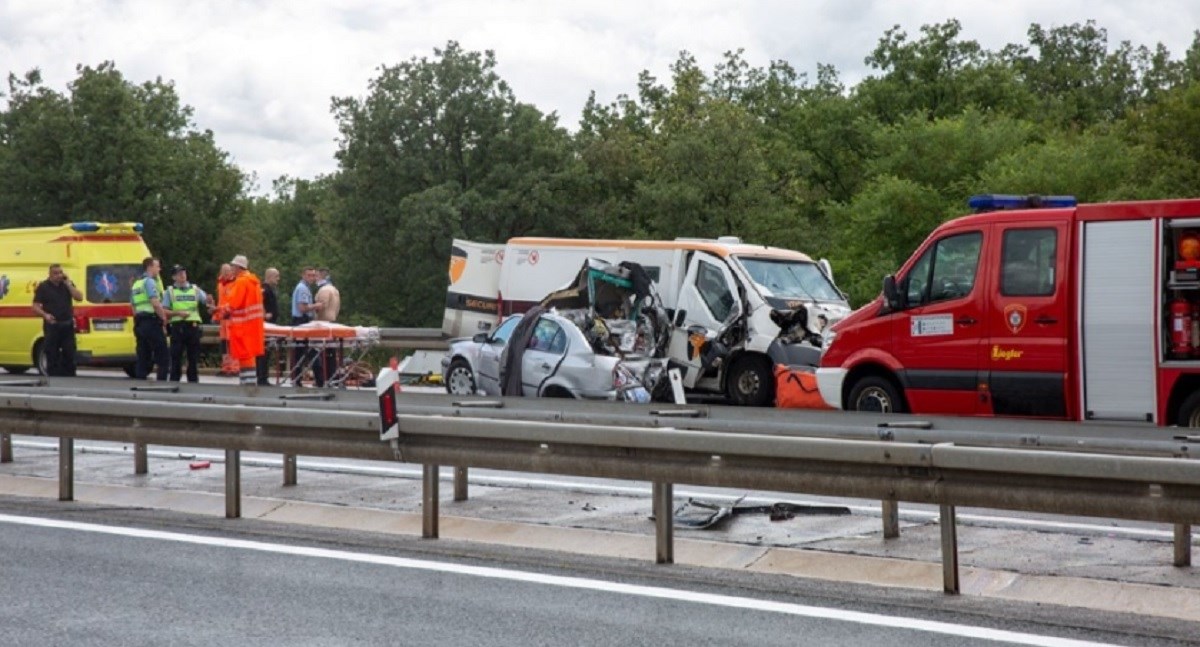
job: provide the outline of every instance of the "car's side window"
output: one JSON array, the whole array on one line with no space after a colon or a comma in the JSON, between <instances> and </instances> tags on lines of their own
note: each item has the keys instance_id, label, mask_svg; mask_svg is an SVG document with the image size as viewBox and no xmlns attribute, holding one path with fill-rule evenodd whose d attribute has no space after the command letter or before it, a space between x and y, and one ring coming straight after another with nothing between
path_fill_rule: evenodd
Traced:
<instances>
[{"instance_id":1,"label":"car's side window","mask_svg":"<svg viewBox=\"0 0 1200 647\"><path fill-rule=\"evenodd\" d=\"M554 352L552 348L556 335L562 332L558 324L551 320L543 318L536 323L528 345L528 349L550 352Z\"/></svg>"},{"instance_id":2,"label":"car's side window","mask_svg":"<svg viewBox=\"0 0 1200 647\"><path fill-rule=\"evenodd\" d=\"M558 331L551 342L549 352L556 354L562 354L566 352L567 346L567 336L565 331L560 327Z\"/></svg>"},{"instance_id":3,"label":"car's side window","mask_svg":"<svg viewBox=\"0 0 1200 647\"><path fill-rule=\"evenodd\" d=\"M497 343L501 344L506 343L515 328L521 319L520 317L511 317L502 323L494 332L491 338L493 343Z\"/></svg>"}]
</instances>

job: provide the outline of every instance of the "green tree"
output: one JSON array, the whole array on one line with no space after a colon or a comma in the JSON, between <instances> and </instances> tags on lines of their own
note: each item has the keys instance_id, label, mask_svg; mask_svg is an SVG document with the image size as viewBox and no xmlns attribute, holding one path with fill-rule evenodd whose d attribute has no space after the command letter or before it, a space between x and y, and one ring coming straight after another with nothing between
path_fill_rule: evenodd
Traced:
<instances>
[{"instance_id":1,"label":"green tree","mask_svg":"<svg viewBox=\"0 0 1200 647\"><path fill-rule=\"evenodd\" d=\"M172 84L160 79L138 85L130 84L110 62L94 67L80 66L66 96L44 87L36 69L20 78L9 76L9 105L0 116L0 222L4 226L54 225L74 220L139 221L145 223L145 237L153 252L169 263L179 262L194 268L214 265L214 232L237 216L243 194L244 176L215 145L211 131L198 131L191 121L192 109L181 104Z\"/></svg>"},{"instance_id":2,"label":"green tree","mask_svg":"<svg viewBox=\"0 0 1200 647\"><path fill-rule=\"evenodd\" d=\"M497 72L493 53L468 52L452 41L431 59L422 57L382 68L365 98L334 98L333 109L341 134L337 156L340 168L335 184L342 208L330 215L329 231L335 243L344 299L350 312L397 325L432 325L441 317L451 239L457 236L493 241L524 234L556 231L572 210L561 202L575 180L570 136L557 125L557 118L518 102Z\"/></svg>"}]
</instances>

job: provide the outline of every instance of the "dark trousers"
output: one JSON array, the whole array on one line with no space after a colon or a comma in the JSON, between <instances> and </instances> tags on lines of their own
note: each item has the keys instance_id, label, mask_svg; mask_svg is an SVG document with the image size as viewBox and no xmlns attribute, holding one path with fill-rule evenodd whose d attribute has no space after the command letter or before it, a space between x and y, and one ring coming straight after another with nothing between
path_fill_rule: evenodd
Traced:
<instances>
[{"instance_id":1,"label":"dark trousers","mask_svg":"<svg viewBox=\"0 0 1200 647\"><path fill-rule=\"evenodd\" d=\"M47 375L52 376L59 376L72 377L76 375L76 344L74 322L69 320L52 323L43 323L43 346L47 361Z\"/></svg>"},{"instance_id":2,"label":"dark trousers","mask_svg":"<svg viewBox=\"0 0 1200 647\"><path fill-rule=\"evenodd\" d=\"M135 320L135 336L137 344L137 365L134 378L141 379L147 379L152 366L157 366L156 378L160 381L167 381L169 366L169 356L166 338L161 321L157 315L136 315Z\"/></svg>"},{"instance_id":3,"label":"dark trousers","mask_svg":"<svg viewBox=\"0 0 1200 647\"><path fill-rule=\"evenodd\" d=\"M198 323L190 322L175 322L169 325L170 335L170 353L171 359L170 380L176 382L180 381L182 373L182 362L185 349L187 354L187 381L191 383L199 383L198 370L201 336L201 329Z\"/></svg>"},{"instance_id":4,"label":"dark trousers","mask_svg":"<svg viewBox=\"0 0 1200 647\"><path fill-rule=\"evenodd\" d=\"M270 359L273 358L273 352L269 344L264 349L264 354L256 358L256 363L257 381L258 385L270 385L270 380L269 370L270 368Z\"/></svg>"}]
</instances>

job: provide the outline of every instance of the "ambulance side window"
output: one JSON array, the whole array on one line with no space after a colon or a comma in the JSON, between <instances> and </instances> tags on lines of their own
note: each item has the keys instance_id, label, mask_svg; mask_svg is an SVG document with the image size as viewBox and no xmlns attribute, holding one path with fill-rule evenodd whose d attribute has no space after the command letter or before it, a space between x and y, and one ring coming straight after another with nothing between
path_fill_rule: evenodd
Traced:
<instances>
[{"instance_id":1,"label":"ambulance side window","mask_svg":"<svg viewBox=\"0 0 1200 647\"><path fill-rule=\"evenodd\" d=\"M1002 296L1052 296L1056 289L1055 271L1057 252L1057 230L1052 228L1042 229L1014 229L1006 231L1003 238L1001 279L1000 284Z\"/></svg>"},{"instance_id":2,"label":"ambulance side window","mask_svg":"<svg viewBox=\"0 0 1200 647\"><path fill-rule=\"evenodd\" d=\"M913 266L905 280L908 307L914 307L964 297L972 292L977 273L982 241L981 232L970 232L946 237L932 245Z\"/></svg>"}]
</instances>

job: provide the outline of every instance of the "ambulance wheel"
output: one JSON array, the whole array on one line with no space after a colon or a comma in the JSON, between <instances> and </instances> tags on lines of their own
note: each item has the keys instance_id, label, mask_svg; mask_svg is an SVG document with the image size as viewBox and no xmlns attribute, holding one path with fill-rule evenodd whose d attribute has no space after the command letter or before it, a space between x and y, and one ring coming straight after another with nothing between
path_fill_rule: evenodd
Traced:
<instances>
[{"instance_id":1,"label":"ambulance wheel","mask_svg":"<svg viewBox=\"0 0 1200 647\"><path fill-rule=\"evenodd\" d=\"M887 378L879 376L867 376L857 382L851 390L847 409L853 411L860 411L886 413L904 413L905 405L897 387Z\"/></svg>"},{"instance_id":2,"label":"ambulance wheel","mask_svg":"<svg viewBox=\"0 0 1200 647\"><path fill-rule=\"evenodd\" d=\"M136 364L126 364L122 366L123 370L128 377L132 378L136 377Z\"/></svg>"},{"instance_id":3,"label":"ambulance wheel","mask_svg":"<svg viewBox=\"0 0 1200 647\"><path fill-rule=\"evenodd\" d=\"M42 341L38 341L35 345L33 351L33 358L39 372L44 376L48 375L48 358L44 350L44 346Z\"/></svg>"},{"instance_id":4,"label":"ambulance wheel","mask_svg":"<svg viewBox=\"0 0 1200 647\"><path fill-rule=\"evenodd\" d=\"M1179 409L1177 419L1177 424L1182 427L1200 427L1200 392L1195 392L1185 399Z\"/></svg>"},{"instance_id":5,"label":"ambulance wheel","mask_svg":"<svg viewBox=\"0 0 1200 647\"><path fill-rule=\"evenodd\" d=\"M443 379L448 393L452 395L465 396L476 394L476 386L472 371L468 363L463 358L456 358L451 362Z\"/></svg>"},{"instance_id":6,"label":"ambulance wheel","mask_svg":"<svg viewBox=\"0 0 1200 647\"><path fill-rule=\"evenodd\" d=\"M743 356L734 363L727 378L727 393L730 400L736 405L761 407L771 405L774 398L774 378L771 367L764 358L753 356Z\"/></svg>"},{"instance_id":7,"label":"ambulance wheel","mask_svg":"<svg viewBox=\"0 0 1200 647\"><path fill-rule=\"evenodd\" d=\"M24 366L17 366L7 365L3 367L6 372L12 374L23 374L28 371L32 367Z\"/></svg>"}]
</instances>

